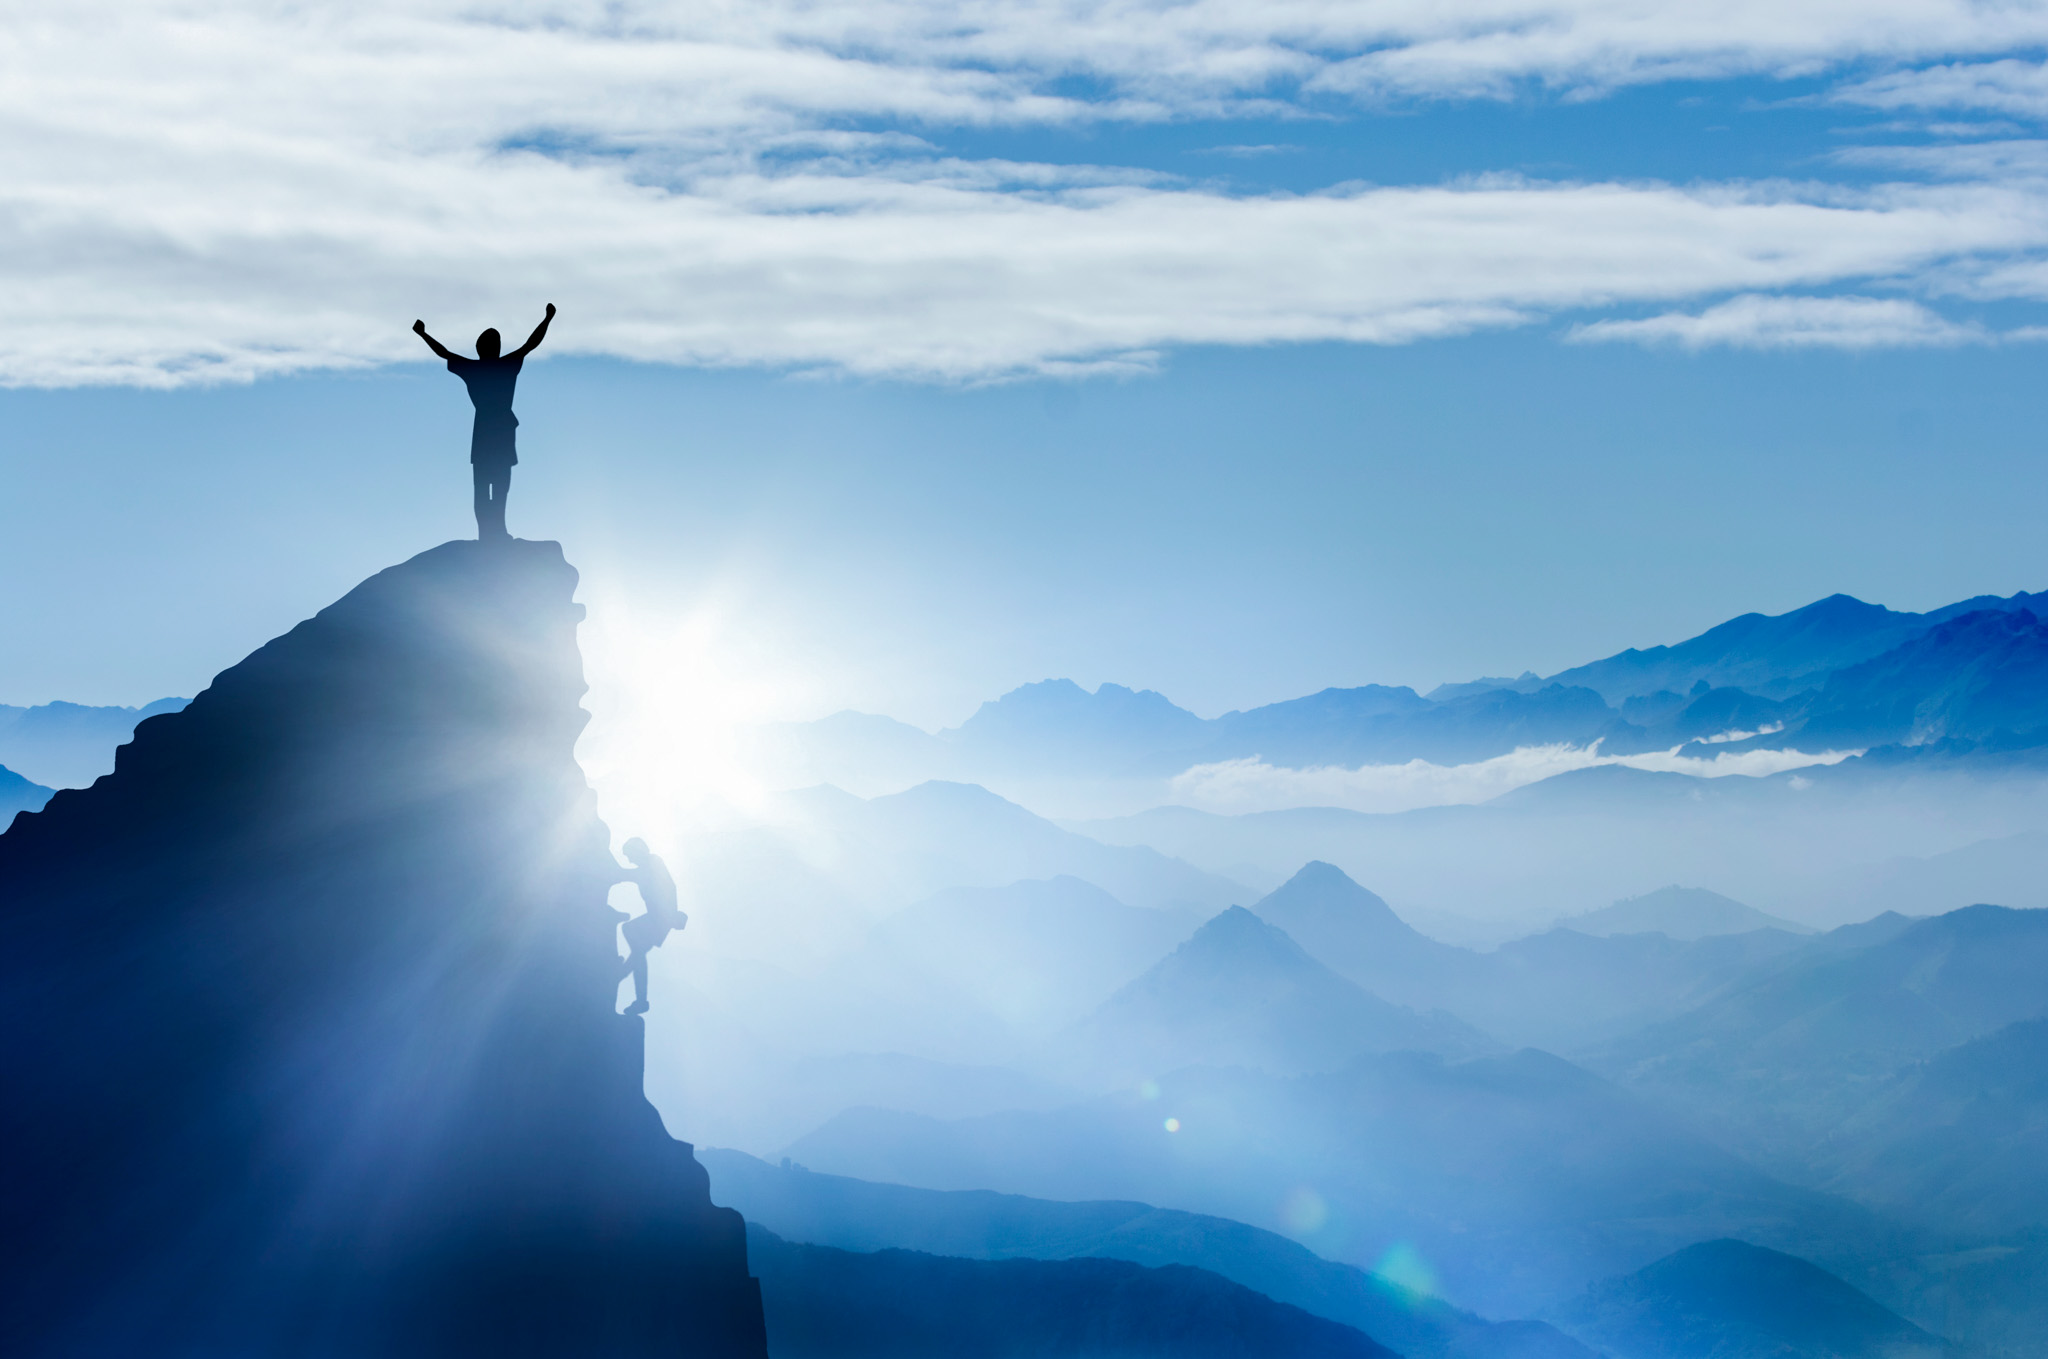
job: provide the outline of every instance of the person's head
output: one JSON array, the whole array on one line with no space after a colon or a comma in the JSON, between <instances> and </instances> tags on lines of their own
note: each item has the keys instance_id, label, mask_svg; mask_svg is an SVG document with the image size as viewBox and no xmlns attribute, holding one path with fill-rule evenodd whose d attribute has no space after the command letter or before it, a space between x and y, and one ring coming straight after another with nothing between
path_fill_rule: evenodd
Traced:
<instances>
[{"instance_id":1,"label":"person's head","mask_svg":"<svg viewBox=\"0 0 2048 1359\"><path fill-rule=\"evenodd\" d=\"M622 852L629 863L636 866L640 865L647 857L649 853L649 847L643 839L636 837L626 840L622 848Z\"/></svg>"},{"instance_id":2,"label":"person's head","mask_svg":"<svg viewBox=\"0 0 2048 1359\"><path fill-rule=\"evenodd\" d=\"M477 337L476 350L481 359L489 360L498 358L501 354L502 340L499 332L494 328L487 328Z\"/></svg>"}]
</instances>

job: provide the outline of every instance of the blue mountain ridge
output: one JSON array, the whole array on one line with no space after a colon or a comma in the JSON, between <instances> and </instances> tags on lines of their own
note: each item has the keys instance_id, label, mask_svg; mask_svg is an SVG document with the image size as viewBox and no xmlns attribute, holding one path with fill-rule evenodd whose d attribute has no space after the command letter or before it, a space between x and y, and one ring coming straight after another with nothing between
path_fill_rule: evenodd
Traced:
<instances>
[{"instance_id":1,"label":"blue mountain ridge","mask_svg":"<svg viewBox=\"0 0 2048 1359\"><path fill-rule=\"evenodd\" d=\"M129 740L137 724L150 717L183 709L187 699L163 698L142 707L89 706L60 701L28 707L0 705L0 763L37 783L58 787L82 787L114 769L114 749Z\"/></svg>"},{"instance_id":2,"label":"blue mountain ridge","mask_svg":"<svg viewBox=\"0 0 2048 1359\"><path fill-rule=\"evenodd\" d=\"M1355 1327L1410 1359L1560 1359L1587 1354L1583 1348L1539 1322L1491 1322L1362 1269L1322 1258L1292 1239L1239 1222L1127 1201L1067 1202L985 1191L939 1191L818 1173L786 1160L778 1166L733 1150L699 1152L711 1174L717 1201L741 1211L750 1221L793 1241L863 1252L899 1249L980 1260L1106 1258L1150 1266L1180 1265L1201 1269L1304 1311ZM772 1330L776 1300L770 1279L768 1304Z\"/></svg>"},{"instance_id":3,"label":"blue mountain ridge","mask_svg":"<svg viewBox=\"0 0 2048 1359\"><path fill-rule=\"evenodd\" d=\"M0 765L0 820L10 820L18 812L40 810L54 794L53 789L34 782L5 767Z\"/></svg>"},{"instance_id":4,"label":"blue mountain ridge","mask_svg":"<svg viewBox=\"0 0 2048 1359\"><path fill-rule=\"evenodd\" d=\"M2005 749L2048 745L2048 623L2048 593L1977 597L1925 613L1898 612L1839 594L1782 615L1744 614L1679 644L1631 650L1551 675L1440 686L1426 697L1405 686L1341 687L1204 720L1158 693L1105 683L1092 693L1066 678L1027 684L983 705L961 726L933 734L884 718L850 712L775 729L825 773L855 765L917 771L923 777L978 778L990 772L1098 777L1158 777L1198 764L1252 758L1283 767L1484 760L1520 747L1560 744L1626 754L1683 747L1699 756L1761 747L1824 751L1948 742Z\"/></svg>"}]
</instances>

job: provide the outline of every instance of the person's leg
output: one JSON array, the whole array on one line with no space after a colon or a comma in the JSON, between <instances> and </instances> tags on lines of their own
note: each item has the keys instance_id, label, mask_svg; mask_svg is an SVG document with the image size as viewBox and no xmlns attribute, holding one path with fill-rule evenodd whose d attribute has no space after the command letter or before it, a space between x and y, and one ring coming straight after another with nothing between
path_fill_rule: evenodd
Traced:
<instances>
[{"instance_id":1,"label":"person's leg","mask_svg":"<svg viewBox=\"0 0 2048 1359\"><path fill-rule=\"evenodd\" d=\"M473 463L473 506L480 540L490 536L491 492L491 471L485 464Z\"/></svg>"},{"instance_id":2,"label":"person's leg","mask_svg":"<svg viewBox=\"0 0 2048 1359\"><path fill-rule=\"evenodd\" d=\"M507 464L493 469L492 484L493 518L496 535L502 537L509 536L506 524L506 504L513 467Z\"/></svg>"},{"instance_id":3,"label":"person's leg","mask_svg":"<svg viewBox=\"0 0 2048 1359\"><path fill-rule=\"evenodd\" d=\"M634 948L631 958L631 971L635 986L635 1000L626 1009L626 1014L643 1014L649 1009L648 996L648 977L647 950Z\"/></svg>"}]
</instances>

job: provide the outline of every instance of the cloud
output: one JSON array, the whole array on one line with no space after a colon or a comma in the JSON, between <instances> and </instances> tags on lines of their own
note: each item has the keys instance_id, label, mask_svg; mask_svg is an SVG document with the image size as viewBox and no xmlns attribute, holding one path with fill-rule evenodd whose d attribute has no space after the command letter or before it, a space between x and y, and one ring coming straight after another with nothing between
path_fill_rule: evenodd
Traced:
<instances>
[{"instance_id":1,"label":"cloud","mask_svg":"<svg viewBox=\"0 0 2048 1359\"><path fill-rule=\"evenodd\" d=\"M1891 72L1841 87L1829 95L1836 102L1876 108L1918 111L1964 109L1996 112L2035 119L2048 115L2048 63L2010 58L1985 62L1941 64L1925 68Z\"/></svg>"},{"instance_id":2,"label":"cloud","mask_svg":"<svg viewBox=\"0 0 2048 1359\"><path fill-rule=\"evenodd\" d=\"M1575 770L1610 765L1712 778L1731 776L1762 777L1792 769L1835 764L1861 751L1831 751L1815 754L1789 750L1758 750L1719 754L1710 759L1682 756L1675 750L1620 756L1600 755L1597 743L1589 748L1558 745L1523 747L1493 759L1456 766L1441 766L1417 759L1404 764L1294 769L1269 765L1256 757L1195 766L1171 780L1171 797L1176 803L1225 815L1310 806L1328 806L1375 813L1391 813L1426 807L1480 803L1535 782Z\"/></svg>"},{"instance_id":3,"label":"cloud","mask_svg":"<svg viewBox=\"0 0 2048 1359\"><path fill-rule=\"evenodd\" d=\"M962 381L1027 373L1141 372L1171 345L1413 341L1613 305L1667 305L1718 294L1944 276L2021 279L2048 248L2048 187L1995 181L1877 187L1544 183L1497 177L1431 187L1249 196L1129 168L966 160L936 154L926 133L943 128L1305 113L1317 99L1497 95L1526 80L1567 91L1690 72L1795 74L1842 62L1976 53L2048 36L2048 17L1957 4L1663 5L1615 3L1360 6L1331 0L1032 0L944 5L885 0L737 5L371 3L322 8L249 0L139 8L82 0L13 27L0 51L0 286L9 298L0 383L170 385L416 358L414 315L457 338L490 324L516 330L549 299L565 309L550 350L693 364L758 364Z\"/></svg>"},{"instance_id":4,"label":"cloud","mask_svg":"<svg viewBox=\"0 0 2048 1359\"><path fill-rule=\"evenodd\" d=\"M1624 341L1646 344L1672 344L1691 349L1718 347L1761 349L1821 348L1856 349L1943 346L1985 342L1992 337L1980 328L1950 322L1926 307L1908 300L1859 297L1781 297L1753 295L1738 296L1698 314L1672 313L1636 320L1609 320L1578 326L1568 337L1579 342Z\"/></svg>"}]
</instances>

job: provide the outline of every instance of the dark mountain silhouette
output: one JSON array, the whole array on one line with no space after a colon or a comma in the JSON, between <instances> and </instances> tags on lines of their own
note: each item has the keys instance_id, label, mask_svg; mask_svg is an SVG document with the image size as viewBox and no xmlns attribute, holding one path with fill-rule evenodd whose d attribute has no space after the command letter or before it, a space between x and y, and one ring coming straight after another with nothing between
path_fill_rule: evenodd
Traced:
<instances>
[{"instance_id":1,"label":"dark mountain silhouette","mask_svg":"<svg viewBox=\"0 0 2048 1359\"><path fill-rule=\"evenodd\" d=\"M1820 1134L1859 1107L1885 1081L1905 1068L2019 1020L2048 1015L2048 912L1979 905L1917 922L1878 943L1846 949L1818 942L1810 951L1693 1011L1614 1045L1595 1062L1599 1068L1692 1112L1776 1162L1803 1162Z\"/></svg>"},{"instance_id":2,"label":"dark mountain silhouette","mask_svg":"<svg viewBox=\"0 0 2048 1359\"><path fill-rule=\"evenodd\" d=\"M618 870L571 749L584 723L574 573L554 543L448 543L387 571L222 674L185 710L142 722L111 775L17 819L0 843L0 1080L8 1185L0 1229L0 1349L11 1355L563 1356L673 1353L764 1357L762 1323L738 1214L711 1206L705 1173L642 1096L642 1022L615 1014L618 915L605 902Z\"/></svg>"},{"instance_id":3,"label":"dark mountain silhouette","mask_svg":"<svg viewBox=\"0 0 2048 1359\"><path fill-rule=\"evenodd\" d=\"M948 1122L872 1109L848 1111L784 1149L793 1160L829 1173L936 1189L985 1189L1052 1199L1119 1199L1228 1218L1290 1235L1328 1258L1369 1266L1403 1244L1435 1272L1441 1297L1491 1316L1525 1316L1602 1278L1638 1268L1704 1235L1738 1234L1839 1267L1909 1253L1885 1221L1843 1199L1785 1184L1686 1127L1659 1107L1557 1057L1529 1051L1455 1064L1417 1052L1362 1058L1338 1072L1287 1079L1238 1070L1190 1069L1129 1091L1050 1111L1016 1111Z\"/></svg>"},{"instance_id":4,"label":"dark mountain silhouette","mask_svg":"<svg viewBox=\"0 0 2048 1359\"><path fill-rule=\"evenodd\" d=\"M0 820L10 821L16 812L40 810L54 793L53 789L33 782L6 768L0 766Z\"/></svg>"},{"instance_id":5,"label":"dark mountain silhouette","mask_svg":"<svg viewBox=\"0 0 2048 1359\"><path fill-rule=\"evenodd\" d=\"M1238 906L1205 923L1185 944L1105 1002L1057 1043L1056 1067L1111 1084L1128 1084L1193 1064L1241 1066L1281 1075L1334 1069L1359 1054L1414 1049L1465 1056L1499 1048L1493 1040L1446 1014L1420 1014L1367 993L1314 960L1283 932Z\"/></svg>"},{"instance_id":6,"label":"dark mountain silhouette","mask_svg":"<svg viewBox=\"0 0 2048 1359\"><path fill-rule=\"evenodd\" d=\"M977 1259L1111 1258L1148 1266L1181 1265L1202 1269L1305 1311L1357 1328L1411 1359L1534 1359L1555 1355L1590 1359L1590 1352L1541 1322L1494 1323L1355 1267L1326 1260L1286 1237L1222 1218L1155 1208L1139 1202L1062 1202L984 1191L934 1191L815 1173L787 1161L779 1167L735 1151L709 1150L699 1153L713 1177L716 1198L786 1239L862 1252L895 1248Z\"/></svg>"},{"instance_id":7,"label":"dark mountain silhouette","mask_svg":"<svg viewBox=\"0 0 2048 1359\"><path fill-rule=\"evenodd\" d=\"M61 701L26 708L0 705L0 763L39 783L55 787L83 787L114 768L116 748L128 740L139 721L184 707L186 699L166 697L141 708L85 706Z\"/></svg>"},{"instance_id":8,"label":"dark mountain silhouette","mask_svg":"<svg viewBox=\"0 0 2048 1359\"><path fill-rule=\"evenodd\" d=\"M1557 1318L1578 1336L1619 1359L1944 1359L1952 1352L1938 1338L1902 1319L1847 1283L1803 1259L1736 1240L1721 1239L1690 1246L1628 1276L1598 1284L1560 1311Z\"/></svg>"},{"instance_id":9,"label":"dark mountain silhouette","mask_svg":"<svg viewBox=\"0 0 2048 1359\"><path fill-rule=\"evenodd\" d=\"M1681 942L1770 928L1796 934L1814 933L1809 927L1771 915L1709 890L1674 885L1637 897L1623 899L1610 906L1559 921L1560 926L1585 934L1601 936L1656 932Z\"/></svg>"},{"instance_id":10,"label":"dark mountain silhouette","mask_svg":"<svg viewBox=\"0 0 2048 1359\"><path fill-rule=\"evenodd\" d=\"M1204 1270L1178 1265L1151 1268L1116 1259L970 1260L895 1249L866 1253L789 1242L751 1223L747 1240L761 1277L770 1342L779 1359L1277 1359L1394 1359L1393 1353L1357 1330L1273 1300Z\"/></svg>"}]
</instances>

